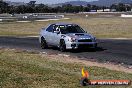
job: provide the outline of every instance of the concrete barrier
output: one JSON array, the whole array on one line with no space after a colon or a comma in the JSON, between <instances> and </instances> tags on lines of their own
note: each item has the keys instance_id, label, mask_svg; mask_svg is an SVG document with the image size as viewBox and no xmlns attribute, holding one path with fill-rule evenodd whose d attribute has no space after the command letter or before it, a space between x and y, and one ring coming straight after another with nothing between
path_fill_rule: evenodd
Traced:
<instances>
[{"instance_id":1,"label":"concrete barrier","mask_svg":"<svg viewBox=\"0 0 132 88\"><path fill-rule=\"evenodd\" d=\"M33 21L37 21L35 20L39 21L43 21L56 20L62 19L66 16L62 15L56 14L48 14L42 13L44 14L34 13L30 14L29 12L29 14L27 13L25 14L15 14L11 16L11 14L6 15L8 14L0 14L0 22L14 22L12 21L16 22L14 21L21 22L28 22L31 21L29 22Z\"/></svg>"},{"instance_id":2,"label":"concrete barrier","mask_svg":"<svg viewBox=\"0 0 132 88\"><path fill-rule=\"evenodd\" d=\"M129 15L121 14L121 17L128 18L132 18L132 15Z\"/></svg>"}]
</instances>

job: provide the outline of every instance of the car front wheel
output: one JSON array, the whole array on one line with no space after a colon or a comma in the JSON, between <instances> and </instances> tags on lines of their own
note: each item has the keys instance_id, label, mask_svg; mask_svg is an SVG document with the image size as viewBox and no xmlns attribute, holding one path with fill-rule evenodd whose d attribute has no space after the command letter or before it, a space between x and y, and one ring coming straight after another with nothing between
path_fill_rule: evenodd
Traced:
<instances>
[{"instance_id":1,"label":"car front wheel","mask_svg":"<svg viewBox=\"0 0 132 88\"><path fill-rule=\"evenodd\" d=\"M60 42L60 46L59 47L61 52L67 51L66 50L66 45L64 40L61 40Z\"/></svg>"}]
</instances>

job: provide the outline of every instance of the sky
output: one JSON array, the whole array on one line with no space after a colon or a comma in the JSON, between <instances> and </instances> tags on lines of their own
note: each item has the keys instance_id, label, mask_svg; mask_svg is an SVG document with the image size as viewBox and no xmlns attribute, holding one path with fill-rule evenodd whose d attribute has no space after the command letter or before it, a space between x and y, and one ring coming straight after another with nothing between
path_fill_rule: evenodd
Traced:
<instances>
[{"instance_id":1,"label":"sky","mask_svg":"<svg viewBox=\"0 0 132 88\"><path fill-rule=\"evenodd\" d=\"M6 1L19 2L26 2L33 1L37 1L37 3L52 4L61 3L69 1L78 1L76 0L4 0ZM87 2L92 1L96 1L94 0L77 0L80 1L89 1Z\"/></svg>"}]
</instances>

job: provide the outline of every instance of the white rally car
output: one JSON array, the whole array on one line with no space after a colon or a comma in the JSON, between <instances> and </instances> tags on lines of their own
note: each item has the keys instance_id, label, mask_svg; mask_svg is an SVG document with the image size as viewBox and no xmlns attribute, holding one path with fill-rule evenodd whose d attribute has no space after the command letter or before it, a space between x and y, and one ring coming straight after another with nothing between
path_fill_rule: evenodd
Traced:
<instances>
[{"instance_id":1,"label":"white rally car","mask_svg":"<svg viewBox=\"0 0 132 88\"><path fill-rule=\"evenodd\" d=\"M48 48L48 46L55 46L59 48L62 52L66 50L67 49L75 49L82 48L86 49L87 48L91 48L96 49L97 45L96 38L82 29L81 27L76 24L62 23L57 23L49 25L47 28L42 28L41 32L40 33L39 41L41 45L42 49Z\"/></svg>"}]
</instances>

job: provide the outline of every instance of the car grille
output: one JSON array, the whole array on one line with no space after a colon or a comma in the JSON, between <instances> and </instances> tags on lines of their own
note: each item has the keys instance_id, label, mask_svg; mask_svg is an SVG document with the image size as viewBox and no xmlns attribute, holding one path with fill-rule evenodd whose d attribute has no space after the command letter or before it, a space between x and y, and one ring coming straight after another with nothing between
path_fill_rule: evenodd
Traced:
<instances>
[{"instance_id":1,"label":"car grille","mask_svg":"<svg viewBox=\"0 0 132 88\"><path fill-rule=\"evenodd\" d=\"M86 39L82 40L78 40L78 42L92 42L92 40L90 39Z\"/></svg>"}]
</instances>

